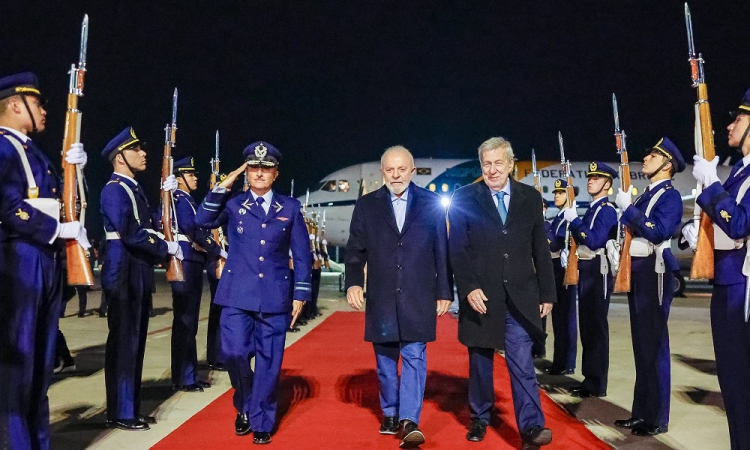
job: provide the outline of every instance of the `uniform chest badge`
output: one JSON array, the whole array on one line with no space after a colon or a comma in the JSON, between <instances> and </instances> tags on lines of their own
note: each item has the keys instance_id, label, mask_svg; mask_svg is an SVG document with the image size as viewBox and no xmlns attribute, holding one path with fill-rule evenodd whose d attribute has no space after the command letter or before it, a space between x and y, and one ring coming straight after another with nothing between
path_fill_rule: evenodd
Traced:
<instances>
[{"instance_id":1,"label":"uniform chest badge","mask_svg":"<svg viewBox=\"0 0 750 450\"><path fill-rule=\"evenodd\" d=\"M240 234L242 234L244 232L244 228L242 226L238 226L237 228L237 232Z\"/></svg>"},{"instance_id":2,"label":"uniform chest badge","mask_svg":"<svg viewBox=\"0 0 750 450\"><path fill-rule=\"evenodd\" d=\"M153 237L149 237L148 240L151 244L155 244L155 241Z\"/></svg>"},{"instance_id":3,"label":"uniform chest badge","mask_svg":"<svg viewBox=\"0 0 750 450\"><path fill-rule=\"evenodd\" d=\"M244 207L241 207L238 211L238 212L240 215L244 215L248 212L247 211Z\"/></svg>"},{"instance_id":4,"label":"uniform chest badge","mask_svg":"<svg viewBox=\"0 0 750 450\"><path fill-rule=\"evenodd\" d=\"M655 227L655 224L652 223L648 221L646 221L645 223L645 227L646 226L652 229L656 228Z\"/></svg>"},{"instance_id":5,"label":"uniform chest badge","mask_svg":"<svg viewBox=\"0 0 750 450\"><path fill-rule=\"evenodd\" d=\"M277 217L277 220L279 220L283 222L285 222L289 220L289 218L285 217Z\"/></svg>"},{"instance_id":6,"label":"uniform chest badge","mask_svg":"<svg viewBox=\"0 0 750 450\"><path fill-rule=\"evenodd\" d=\"M275 202L274 206L276 210L276 213L278 213L283 207L279 202Z\"/></svg>"},{"instance_id":7,"label":"uniform chest badge","mask_svg":"<svg viewBox=\"0 0 750 450\"><path fill-rule=\"evenodd\" d=\"M20 220L24 221L28 221L30 217L30 215L25 211L24 211L20 208L18 208L18 210L15 214L15 216L19 217Z\"/></svg>"},{"instance_id":8,"label":"uniform chest badge","mask_svg":"<svg viewBox=\"0 0 750 450\"><path fill-rule=\"evenodd\" d=\"M721 210L720 213L720 217L724 219L725 219L726 222L729 222L729 218L730 220L732 216L725 210Z\"/></svg>"}]
</instances>

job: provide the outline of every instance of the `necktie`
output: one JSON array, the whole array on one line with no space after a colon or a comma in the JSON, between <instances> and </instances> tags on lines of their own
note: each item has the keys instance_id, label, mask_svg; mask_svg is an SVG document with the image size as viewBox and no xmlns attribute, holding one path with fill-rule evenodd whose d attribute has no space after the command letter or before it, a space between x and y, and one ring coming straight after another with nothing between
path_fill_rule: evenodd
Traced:
<instances>
[{"instance_id":1,"label":"necktie","mask_svg":"<svg viewBox=\"0 0 750 450\"><path fill-rule=\"evenodd\" d=\"M261 213L265 216L266 214L265 210L263 207L264 199L263 197L259 197L256 199L256 203L260 209Z\"/></svg>"},{"instance_id":2,"label":"necktie","mask_svg":"<svg viewBox=\"0 0 750 450\"><path fill-rule=\"evenodd\" d=\"M496 193L496 196L498 200L497 209L499 213L502 222L504 225L507 218L507 210L504 202L504 198L506 194L504 191L503 191Z\"/></svg>"}]
</instances>

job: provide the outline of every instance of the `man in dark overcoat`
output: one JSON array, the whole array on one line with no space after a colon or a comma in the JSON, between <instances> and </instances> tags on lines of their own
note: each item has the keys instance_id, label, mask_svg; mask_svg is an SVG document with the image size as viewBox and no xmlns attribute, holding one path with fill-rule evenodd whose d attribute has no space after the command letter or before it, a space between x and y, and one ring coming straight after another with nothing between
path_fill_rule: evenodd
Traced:
<instances>
[{"instance_id":1,"label":"man in dark overcoat","mask_svg":"<svg viewBox=\"0 0 750 450\"><path fill-rule=\"evenodd\" d=\"M385 182L383 187L360 198L356 203L352 218L347 246L346 269L347 301L357 310L362 308L366 264L367 272L368 300L365 315L365 340L373 343L380 387L380 400L383 416L380 433L394 435L403 426L401 448L413 448L425 442L424 435L418 428L426 380L426 343L436 340L436 316L445 314L450 306L452 293L448 262L445 210L438 195L410 182L416 171L412 155L405 147L397 146L386 150L381 159L381 169ZM399 387L398 366L399 354L402 360L402 373Z\"/></svg>"},{"instance_id":2,"label":"man in dark overcoat","mask_svg":"<svg viewBox=\"0 0 750 450\"><path fill-rule=\"evenodd\" d=\"M548 314L556 300L552 262L542 215L542 198L534 188L510 179L514 163L512 147L506 139L498 137L486 141L478 148L483 180L456 190L449 211L449 245L451 266L454 272L461 304L459 310L459 341L469 349L469 404L472 421L467 439L471 441L482 441L494 402L493 361L496 349L504 349L510 377L516 420L525 448L536 448L552 441L551 431L546 428L532 358L532 344L545 338L540 319Z\"/></svg>"}]
</instances>

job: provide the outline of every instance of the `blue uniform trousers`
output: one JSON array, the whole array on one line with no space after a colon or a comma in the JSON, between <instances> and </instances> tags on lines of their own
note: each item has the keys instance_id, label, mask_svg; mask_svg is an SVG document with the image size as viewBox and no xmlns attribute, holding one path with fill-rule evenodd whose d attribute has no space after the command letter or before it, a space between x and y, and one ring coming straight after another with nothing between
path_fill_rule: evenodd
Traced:
<instances>
[{"instance_id":1,"label":"blue uniform trousers","mask_svg":"<svg viewBox=\"0 0 750 450\"><path fill-rule=\"evenodd\" d=\"M551 313L551 318L554 337L554 351L552 365L557 368L573 370L576 366L578 328L577 319L577 291L575 287L566 287L563 283L565 270L559 263L560 259L553 259L553 265L557 297L557 301Z\"/></svg>"},{"instance_id":2,"label":"blue uniform trousers","mask_svg":"<svg viewBox=\"0 0 750 450\"><path fill-rule=\"evenodd\" d=\"M540 393L531 353L532 339L520 323L508 312L506 318L505 347L505 357L511 381L511 388L515 414L518 428L522 433L537 425L544 426L545 420L541 406ZM472 419L479 419L485 424L489 424L491 411L495 401L493 372L495 349L469 347L469 378L468 393L470 414Z\"/></svg>"},{"instance_id":3,"label":"blue uniform trousers","mask_svg":"<svg viewBox=\"0 0 750 450\"><path fill-rule=\"evenodd\" d=\"M671 386L670 379L670 357L668 328L667 324L674 290L674 276L670 271L664 274L662 305L659 305L658 294L658 275L653 271L639 271L632 274L631 290L628 296L632 339L636 372L632 416L643 419L648 426L667 426L669 419ZM651 256L652 261L656 258Z\"/></svg>"},{"instance_id":4,"label":"blue uniform trousers","mask_svg":"<svg viewBox=\"0 0 750 450\"><path fill-rule=\"evenodd\" d=\"M610 272L606 276L607 289L604 295L604 278L600 271L600 255L589 261L579 260L579 282L578 286L579 320L580 333L582 348L582 375L585 377L581 387L597 394L605 393L607 389L609 358L609 343L608 312L614 280Z\"/></svg>"},{"instance_id":5,"label":"blue uniform trousers","mask_svg":"<svg viewBox=\"0 0 750 450\"><path fill-rule=\"evenodd\" d=\"M420 419L426 380L426 344L422 342L395 342L393 343L373 343L376 358L381 410L385 417L397 417L401 420L410 420L418 424ZM402 361L402 370L399 386L398 365L400 353Z\"/></svg>"},{"instance_id":6,"label":"blue uniform trousers","mask_svg":"<svg viewBox=\"0 0 750 450\"><path fill-rule=\"evenodd\" d=\"M210 301L207 330L207 351L206 355L207 361L210 365L224 364L224 357L221 345L221 332L220 321L222 306L215 303L214 301L219 282L219 278L216 278L215 271L216 268L215 263L207 265L206 272L209 283Z\"/></svg>"},{"instance_id":7,"label":"blue uniform trousers","mask_svg":"<svg viewBox=\"0 0 750 450\"><path fill-rule=\"evenodd\" d=\"M277 405L276 392L283 356L287 328L290 324L292 316L288 313L264 313L244 310L225 306L222 311L221 319L222 341L227 367L232 385L235 390L233 401L235 407L238 412L248 413L252 430L260 432L271 432L275 422ZM250 360L255 359L255 372L250 368Z\"/></svg>"},{"instance_id":8,"label":"blue uniform trousers","mask_svg":"<svg viewBox=\"0 0 750 450\"><path fill-rule=\"evenodd\" d=\"M174 385L181 386L191 385L197 383L197 350L196 337L197 333L201 298L203 287L203 262L183 260L182 265L184 273L184 281L178 282L171 282L173 305L173 323L171 343L171 359L172 381Z\"/></svg>"},{"instance_id":9,"label":"blue uniform trousers","mask_svg":"<svg viewBox=\"0 0 750 450\"><path fill-rule=\"evenodd\" d=\"M732 450L750 450L750 323L744 322L744 306L745 284L734 284L732 285L714 285L711 303L711 320L718 379L725 407L728 422L731 446Z\"/></svg>"},{"instance_id":10,"label":"blue uniform trousers","mask_svg":"<svg viewBox=\"0 0 750 450\"><path fill-rule=\"evenodd\" d=\"M108 322L109 332L106 344L105 361L105 380L107 396L107 416L109 420L126 419L135 419L140 413L140 397L142 372L149 317L149 310L152 300L152 290L154 273L151 265L131 264L121 268L130 272L123 278L127 281L121 285L110 286L107 282L102 284L108 301Z\"/></svg>"},{"instance_id":11,"label":"blue uniform trousers","mask_svg":"<svg viewBox=\"0 0 750 450\"><path fill-rule=\"evenodd\" d=\"M55 351L55 344L62 301L62 271L59 257L52 248L42 248L19 239L0 244L0 332L0 448L45 450L49 448L49 405L47 393L51 381Z\"/></svg>"}]
</instances>

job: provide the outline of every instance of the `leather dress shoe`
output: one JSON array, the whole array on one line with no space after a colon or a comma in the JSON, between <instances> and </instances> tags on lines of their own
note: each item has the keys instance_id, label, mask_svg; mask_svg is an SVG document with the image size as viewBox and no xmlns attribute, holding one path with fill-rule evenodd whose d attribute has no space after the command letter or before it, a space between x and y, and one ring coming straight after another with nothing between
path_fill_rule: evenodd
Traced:
<instances>
[{"instance_id":1,"label":"leather dress shoe","mask_svg":"<svg viewBox=\"0 0 750 450\"><path fill-rule=\"evenodd\" d=\"M399 421L398 423L397 417L384 417L382 421L379 433L385 435L394 435L398 433L400 426Z\"/></svg>"},{"instance_id":2,"label":"leather dress shoe","mask_svg":"<svg viewBox=\"0 0 750 450\"><path fill-rule=\"evenodd\" d=\"M150 429L149 425L137 419L118 419L114 420L108 420L105 425L109 428L115 428L123 430L132 431L145 431Z\"/></svg>"},{"instance_id":3,"label":"leather dress shoe","mask_svg":"<svg viewBox=\"0 0 750 450\"><path fill-rule=\"evenodd\" d=\"M287 328L286 331L288 333L292 332L295 333L300 331L300 327L299 329L295 324L295 327Z\"/></svg>"},{"instance_id":4,"label":"leather dress shoe","mask_svg":"<svg viewBox=\"0 0 750 450\"><path fill-rule=\"evenodd\" d=\"M654 426L642 424L635 426L630 433L637 436L655 436L664 433L668 432L668 426Z\"/></svg>"},{"instance_id":5,"label":"leather dress shoe","mask_svg":"<svg viewBox=\"0 0 750 450\"><path fill-rule=\"evenodd\" d=\"M238 413L235 420L235 432L237 436L243 436L249 434L252 430L249 421L249 417L248 413Z\"/></svg>"},{"instance_id":6,"label":"leather dress shoe","mask_svg":"<svg viewBox=\"0 0 750 450\"><path fill-rule=\"evenodd\" d=\"M570 395L574 397L584 398L595 397L606 397L608 393L604 392L600 393L594 392L582 387L578 387L570 390Z\"/></svg>"},{"instance_id":7,"label":"leather dress shoe","mask_svg":"<svg viewBox=\"0 0 750 450\"><path fill-rule=\"evenodd\" d=\"M410 420L403 420L403 432L402 439L399 445L400 448L416 448L421 445L425 443L425 437L423 433L418 429L418 425L414 422Z\"/></svg>"},{"instance_id":8,"label":"leather dress shoe","mask_svg":"<svg viewBox=\"0 0 750 450\"><path fill-rule=\"evenodd\" d=\"M173 390L175 391L190 392L203 392L203 387L197 383L193 383L195 384L185 385L180 386L178 385L173 385Z\"/></svg>"},{"instance_id":9,"label":"leather dress shoe","mask_svg":"<svg viewBox=\"0 0 750 450\"><path fill-rule=\"evenodd\" d=\"M209 363L208 366L211 369L217 371L227 371L227 368L225 364L221 363Z\"/></svg>"},{"instance_id":10,"label":"leather dress shoe","mask_svg":"<svg viewBox=\"0 0 750 450\"><path fill-rule=\"evenodd\" d=\"M309 323L303 318L297 320L296 325L303 326L305 326Z\"/></svg>"},{"instance_id":11,"label":"leather dress shoe","mask_svg":"<svg viewBox=\"0 0 750 450\"><path fill-rule=\"evenodd\" d=\"M537 425L532 427L528 430L522 433L522 440L524 444L524 448L537 448L541 446L549 444L552 440L552 433L550 429Z\"/></svg>"},{"instance_id":12,"label":"leather dress shoe","mask_svg":"<svg viewBox=\"0 0 750 450\"><path fill-rule=\"evenodd\" d=\"M644 420L639 418L633 417L625 420L615 420L614 425L618 427L627 429L631 429L642 424Z\"/></svg>"},{"instance_id":13,"label":"leather dress shoe","mask_svg":"<svg viewBox=\"0 0 750 450\"><path fill-rule=\"evenodd\" d=\"M211 384L205 381L200 380L195 383L196 384L205 389L211 387Z\"/></svg>"},{"instance_id":14,"label":"leather dress shoe","mask_svg":"<svg viewBox=\"0 0 750 450\"><path fill-rule=\"evenodd\" d=\"M254 432L253 444L257 444L262 445L271 443L271 434L268 432Z\"/></svg>"},{"instance_id":15,"label":"leather dress shoe","mask_svg":"<svg viewBox=\"0 0 750 450\"><path fill-rule=\"evenodd\" d=\"M466 436L466 440L473 442L479 442L483 440L486 434L486 429L487 425L483 423L480 419L473 419L470 426L469 431Z\"/></svg>"},{"instance_id":16,"label":"leather dress shoe","mask_svg":"<svg viewBox=\"0 0 750 450\"><path fill-rule=\"evenodd\" d=\"M552 366L546 369L547 374L555 376L574 374L574 369L569 369Z\"/></svg>"},{"instance_id":17,"label":"leather dress shoe","mask_svg":"<svg viewBox=\"0 0 750 450\"><path fill-rule=\"evenodd\" d=\"M142 415L138 415L138 420L143 423L150 425L152 425L157 424L157 420L154 416Z\"/></svg>"}]
</instances>

